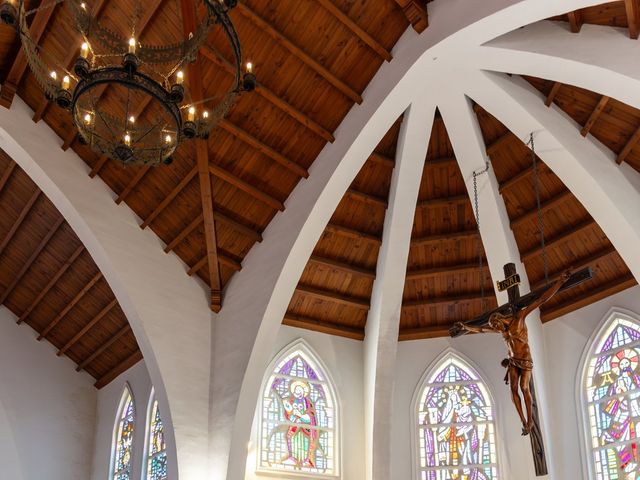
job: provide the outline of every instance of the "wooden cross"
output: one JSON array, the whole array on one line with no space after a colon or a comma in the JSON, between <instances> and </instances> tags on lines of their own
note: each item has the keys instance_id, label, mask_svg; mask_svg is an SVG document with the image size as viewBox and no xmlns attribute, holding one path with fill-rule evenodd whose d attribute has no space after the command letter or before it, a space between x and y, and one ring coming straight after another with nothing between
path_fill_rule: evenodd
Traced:
<instances>
[{"instance_id":1,"label":"wooden cross","mask_svg":"<svg viewBox=\"0 0 640 480\"><path fill-rule=\"evenodd\" d=\"M519 290L520 278L516 271L515 264L509 263L504 266L505 280L497 282L498 291L507 291L508 297L508 303L500 306L493 310L465 323L467 326L480 327L488 325L489 318L495 313L508 314L510 310L518 311L530 305L539 299L552 285L548 285L521 297ZM533 377L530 382L530 389L532 397L532 417L534 425L530 433L530 437L536 476L548 475L545 451L541 432L539 415L534 387ZM584 269L574 273L563 283L558 292L564 291L592 278L593 272L590 267ZM453 338L466 333L455 326L450 329L450 334Z\"/></svg>"}]
</instances>

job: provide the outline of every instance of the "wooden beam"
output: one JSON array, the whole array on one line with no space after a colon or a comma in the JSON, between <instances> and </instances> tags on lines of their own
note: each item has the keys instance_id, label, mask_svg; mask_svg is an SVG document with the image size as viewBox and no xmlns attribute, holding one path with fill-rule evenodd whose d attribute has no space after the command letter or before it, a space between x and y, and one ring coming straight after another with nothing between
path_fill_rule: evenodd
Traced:
<instances>
[{"instance_id":1,"label":"wooden beam","mask_svg":"<svg viewBox=\"0 0 640 480\"><path fill-rule=\"evenodd\" d=\"M127 323L106 342L99 347L88 357L79 364L76 368L78 372L82 370L105 351L118 340L124 335L129 332L131 328L129 323Z\"/></svg>"},{"instance_id":2,"label":"wooden beam","mask_svg":"<svg viewBox=\"0 0 640 480\"><path fill-rule=\"evenodd\" d=\"M114 308L118 303L118 302L115 298L94 317L79 331L61 348L58 350L57 355L60 356L67 352L71 348L92 328Z\"/></svg>"},{"instance_id":3,"label":"wooden beam","mask_svg":"<svg viewBox=\"0 0 640 480\"><path fill-rule=\"evenodd\" d=\"M333 142L335 139L332 133L323 127L300 110L288 103L269 89L260 83L256 85L255 92L287 114L302 125L322 138L329 142ZM235 75L235 67L224 58L222 54L209 45L205 45L200 52L205 57L221 67L231 75Z\"/></svg>"},{"instance_id":4,"label":"wooden beam","mask_svg":"<svg viewBox=\"0 0 640 480\"><path fill-rule=\"evenodd\" d=\"M428 15L426 1L422 0L396 0L396 2L401 8L414 29L418 33L422 33L428 26Z\"/></svg>"},{"instance_id":5,"label":"wooden beam","mask_svg":"<svg viewBox=\"0 0 640 480\"><path fill-rule=\"evenodd\" d=\"M15 169L16 165L15 161L11 160L10 161L10 162L0 178L0 191L1 193L7 183L12 174Z\"/></svg>"},{"instance_id":6,"label":"wooden beam","mask_svg":"<svg viewBox=\"0 0 640 480\"><path fill-rule=\"evenodd\" d=\"M449 326L436 325L434 326L411 328L404 328L400 329L398 339L400 341L404 341L424 339L432 338L445 337L449 337Z\"/></svg>"},{"instance_id":7,"label":"wooden beam","mask_svg":"<svg viewBox=\"0 0 640 480\"><path fill-rule=\"evenodd\" d=\"M442 277L447 275L456 274L474 273L479 271L479 266L478 262L471 262L471 263L448 266L407 271L406 278L408 280L423 280L425 279ZM483 271L490 272L485 258L485 262L483 265Z\"/></svg>"},{"instance_id":8,"label":"wooden beam","mask_svg":"<svg viewBox=\"0 0 640 480\"><path fill-rule=\"evenodd\" d=\"M149 165L145 165L140 167L139 167L135 175L126 186L125 188L118 196L115 200L115 203L118 204L122 203L133 190L140 182L149 171L152 167Z\"/></svg>"},{"instance_id":9,"label":"wooden beam","mask_svg":"<svg viewBox=\"0 0 640 480\"><path fill-rule=\"evenodd\" d=\"M616 160L617 164L621 164L625 160L636 145L640 139L640 126L638 128L626 144L623 149L618 156Z\"/></svg>"},{"instance_id":10,"label":"wooden beam","mask_svg":"<svg viewBox=\"0 0 640 480\"><path fill-rule=\"evenodd\" d=\"M417 205L417 209L437 208L442 207L448 207L452 206L456 207L461 206L471 206L470 200L468 194L463 194L454 196L428 199L419 201Z\"/></svg>"},{"instance_id":11,"label":"wooden beam","mask_svg":"<svg viewBox=\"0 0 640 480\"><path fill-rule=\"evenodd\" d=\"M273 149L239 127L235 125L228 120L223 118L218 124L219 127L238 139L257 150L257 151L278 163L297 176L304 178L308 178L309 174L307 170L301 166Z\"/></svg>"},{"instance_id":12,"label":"wooden beam","mask_svg":"<svg viewBox=\"0 0 640 480\"><path fill-rule=\"evenodd\" d=\"M76 295L56 316L42 331L37 338L38 341L44 339L51 331L66 315L88 292L103 276L101 272L97 272L91 279Z\"/></svg>"},{"instance_id":13,"label":"wooden beam","mask_svg":"<svg viewBox=\"0 0 640 480\"><path fill-rule=\"evenodd\" d=\"M364 340L365 335L364 328L358 328L339 325L324 321L300 316L287 313L284 317L282 324L293 327L305 329L356 340Z\"/></svg>"},{"instance_id":14,"label":"wooden beam","mask_svg":"<svg viewBox=\"0 0 640 480\"><path fill-rule=\"evenodd\" d=\"M332 0L318 0L319 3L344 25L354 33L362 42L368 46L378 55L385 60L389 62L393 59L392 54L382 45L363 29L353 20L339 8L334 4Z\"/></svg>"},{"instance_id":15,"label":"wooden beam","mask_svg":"<svg viewBox=\"0 0 640 480\"><path fill-rule=\"evenodd\" d=\"M584 294L577 298L572 298L558 304L541 308L541 318L544 323L586 306L626 289L638 285L632 274L626 274L612 281L606 283L598 287L585 290Z\"/></svg>"},{"instance_id":16,"label":"wooden beam","mask_svg":"<svg viewBox=\"0 0 640 480\"><path fill-rule=\"evenodd\" d=\"M488 156L490 156L501 148L504 144L513 139L516 138L511 131L508 131L499 137L486 147L486 152Z\"/></svg>"},{"instance_id":17,"label":"wooden beam","mask_svg":"<svg viewBox=\"0 0 640 480\"><path fill-rule=\"evenodd\" d=\"M370 300L368 299L352 297L347 295L336 292L298 284L296 288L296 293L302 295L314 298L320 300L338 304L363 310L369 310L370 306Z\"/></svg>"},{"instance_id":18,"label":"wooden beam","mask_svg":"<svg viewBox=\"0 0 640 480\"><path fill-rule=\"evenodd\" d=\"M532 165L529 166L512 177L500 183L499 188L499 192L502 194L516 184L534 174ZM545 163L539 162L537 166L539 173L545 173L549 170Z\"/></svg>"},{"instance_id":19,"label":"wooden beam","mask_svg":"<svg viewBox=\"0 0 640 480\"><path fill-rule=\"evenodd\" d=\"M388 205L386 199L375 196L358 190L354 188L349 188L345 195L372 206L384 208L386 209Z\"/></svg>"},{"instance_id":20,"label":"wooden beam","mask_svg":"<svg viewBox=\"0 0 640 480\"><path fill-rule=\"evenodd\" d=\"M545 100L545 105L548 107L552 104L559 91L559 90L562 85L562 83L558 82L554 82L554 83L550 91Z\"/></svg>"},{"instance_id":21,"label":"wooden beam","mask_svg":"<svg viewBox=\"0 0 640 480\"><path fill-rule=\"evenodd\" d=\"M431 235L413 238L411 240L411 247L430 245L437 244L441 242L454 241L459 241L473 239L478 239L478 233L476 229L470 230Z\"/></svg>"},{"instance_id":22,"label":"wooden beam","mask_svg":"<svg viewBox=\"0 0 640 480\"><path fill-rule=\"evenodd\" d=\"M176 236L164 249L165 253L169 253L191 233L196 228L203 222L203 217L202 213L195 219Z\"/></svg>"},{"instance_id":23,"label":"wooden beam","mask_svg":"<svg viewBox=\"0 0 640 480\"><path fill-rule=\"evenodd\" d=\"M335 224L328 224L325 229L325 232L339 235L358 240L362 240L381 246L382 240L380 236L362 232L356 230L348 227Z\"/></svg>"},{"instance_id":24,"label":"wooden beam","mask_svg":"<svg viewBox=\"0 0 640 480\"><path fill-rule=\"evenodd\" d=\"M241 271L242 267L241 263L227 255L226 255L219 250L218 255L218 259L221 265L225 265L235 271ZM208 262L208 258L206 255L201 259L193 266L188 269L187 274L190 276L192 276L201 270Z\"/></svg>"},{"instance_id":25,"label":"wooden beam","mask_svg":"<svg viewBox=\"0 0 640 480\"><path fill-rule=\"evenodd\" d=\"M42 193L40 189L36 187L36 189L29 199L12 225L10 229L0 244L0 255L7 246L11 241L29 213L38 199L41 193Z\"/></svg>"},{"instance_id":26,"label":"wooden beam","mask_svg":"<svg viewBox=\"0 0 640 480\"><path fill-rule=\"evenodd\" d=\"M631 39L638 39L640 31L640 15L638 3L638 0L625 0L625 9L628 22L629 35Z\"/></svg>"},{"instance_id":27,"label":"wooden beam","mask_svg":"<svg viewBox=\"0 0 640 480\"><path fill-rule=\"evenodd\" d=\"M480 292L472 292L448 297L436 297L420 299L408 300L403 301L402 309L411 309L432 306L447 305L477 301L481 301L482 297ZM493 297L493 292L491 291L485 293L485 299Z\"/></svg>"},{"instance_id":28,"label":"wooden beam","mask_svg":"<svg viewBox=\"0 0 640 480\"><path fill-rule=\"evenodd\" d=\"M178 184L163 200L143 222L140 226L143 229L149 226L153 221L175 198L192 180L198 172L198 168L196 164L190 171Z\"/></svg>"},{"instance_id":29,"label":"wooden beam","mask_svg":"<svg viewBox=\"0 0 640 480\"><path fill-rule=\"evenodd\" d=\"M110 159L106 156L103 156L98 159L93 167L89 173L90 178L94 178L100 171L107 162Z\"/></svg>"},{"instance_id":30,"label":"wooden beam","mask_svg":"<svg viewBox=\"0 0 640 480\"><path fill-rule=\"evenodd\" d=\"M25 73L28 63L23 49L21 48L18 53L0 90L0 105L7 108L11 107L13 99L18 88ZM43 8L38 9L33 17L29 30L30 35L34 43L38 44L54 12L57 8L57 4L52 4L48 5L43 5Z\"/></svg>"},{"instance_id":31,"label":"wooden beam","mask_svg":"<svg viewBox=\"0 0 640 480\"><path fill-rule=\"evenodd\" d=\"M570 27L571 33L579 33L583 24L582 14L581 10L571 11L571 12L567 13L568 20Z\"/></svg>"},{"instance_id":32,"label":"wooden beam","mask_svg":"<svg viewBox=\"0 0 640 480\"><path fill-rule=\"evenodd\" d=\"M368 159L373 162L384 167L393 169L395 166L395 160L379 153L373 152Z\"/></svg>"},{"instance_id":33,"label":"wooden beam","mask_svg":"<svg viewBox=\"0 0 640 480\"><path fill-rule=\"evenodd\" d=\"M22 313L16 323L19 324L23 323L46 295L62 276L71 266L84 250L84 246L80 245L73 253L61 266L56 273L36 297Z\"/></svg>"},{"instance_id":34,"label":"wooden beam","mask_svg":"<svg viewBox=\"0 0 640 480\"><path fill-rule=\"evenodd\" d=\"M306 53L300 48L277 30L268 22L255 13L248 7L244 3L240 2L235 10L247 18L283 48L287 50L347 97L358 104L362 103L362 96Z\"/></svg>"},{"instance_id":35,"label":"wooden beam","mask_svg":"<svg viewBox=\"0 0 640 480\"><path fill-rule=\"evenodd\" d=\"M609 101L610 97L606 96L602 96L598 103L590 115L587 121L581 130L581 135L586 136L590 131Z\"/></svg>"},{"instance_id":36,"label":"wooden beam","mask_svg":"<svg viewBox=\"0 0 640 480\"><path fill-rule=\"evenodd\" d=\"M65 220L61 217L55 222L37 246L10 284L0 296L0 304L4 303L7 298L11 293L19 282L35 261L39 255L49 242L58 229L62 226Z\"/></svg>"},{"instance_id":37,"label":"wooden beam","mask_svg":"<svg viewBox=\"0 0 640 480\"><path fill-rule=\"evenodd\" d=\"M593 219L590 217L580 223L558 234L546 242L546 249L548 250L554 248L575 236L591 228L596 225ZM542 253L542 245L535 245L537 246L521 254L521 261L525 262Z\"/></svg>"},{"instance_id":38,"label":"wooden beam","mask_svg":"<svg viewBox=\"0 0 640 480\"><path fill-rule=\"evenodd\" d=\"M284 211L284 204L280 201L250 184L224 169L214 164L209 164L209 169L212 174L222 180L252 196L256 199L277 210Z\"/></svg>"},{"instance_id":39,"label":"wooden beam","mask_svg":"<svg viewBox=\"0 0 640 480\"><path fill-rule=\"evenodd\" d=\"M541 213L543 214L557 207L568 200L574 198L572 193L568 190L564 190L545 201L541 203L540 208ZM537 207L511 220L510 225L512 229L519 227L522 224L533 219L537 219L538 213Z\"/></svg>"},{"instance_id":40,"label":"wooden beam","mask_svg":"<svg viewBox=\"0 0 640 480\"><path fill-rule=\"evenodd\" d=\"M438 168L444 166L449 167L454 165L457 166L457 159L454 157L440 157L432 159L426 161L424 165L425 168Z\"/></svg>"},{"instance_id":41,"label":"wooden beam","mask_svg":"<svg viewBox=\"0 0 640 480\"><path fill-rule=\"evenodd\" d=\"M325 267L351 275L364 278L375 279L376 275L375 270L370 269L337 260L316 255L312 255L308 262Z\"/></svg>"},{"instance_id":42,"label":"wooden beam","mask_svg":"<svg viewBox=\"0 0 640 480\"><path fill-rule=\"evenodd\" d=\"M121 374L128 370L144 358L140 350L138 350L132 354L120 363L113 368L94 383L95 388L100 389L107 385Z\"/></svg>"}]
</instances>

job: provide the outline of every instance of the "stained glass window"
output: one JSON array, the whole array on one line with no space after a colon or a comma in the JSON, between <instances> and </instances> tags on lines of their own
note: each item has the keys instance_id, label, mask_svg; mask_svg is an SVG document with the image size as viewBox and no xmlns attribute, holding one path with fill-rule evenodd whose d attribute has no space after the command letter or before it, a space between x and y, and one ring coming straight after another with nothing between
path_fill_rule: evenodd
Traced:
<instances>
[{"instance_id":1,"label":"stained glass window","mask_svg":"<svg viewBox=\"0 0 640 480\"><path fill-rule=\"evenodd\" d=\"M260 443L258 465L260 470L272 470L324 475L336 475L336 420L337 414L332 389L324 373L320 369L307 348L296 348L277 360L275 368L268 378L263 391L260 433Z\"/></svg>"},{"instance_id":2,"label":"stained glass window","mask_svg":"<svg viewBox=\"0 0 640 480\"><path fill-rule=\"evenodd\" d=\"M474 370L455 355L451 354L445 357L428 377L418 397L417 416L417 444L419 451L418 480L495 480L499 479L496 454L494 417L490 398L483 382Z\"/></svg>"},{"instance_id":3,"label":"stained glass window","mask_svg":"<svg viewBox=\"0 0 640 480\"><path fill-rule=\"evenodd\" d=\"M638 457L637 431L640 414L640 372L638 368L638 362L640 351L640 326L630 319L614 317L593 346L588 360L586 382L586 394L591 445L591 458L596 480L623 480L640 478L640 461Z\"/></svg>"},{"instance_id":4,"label":"stained glass window","mask_svg":"<svg viewBox=\"0 0 640 480\"><path fill-rule=\"evenodd\" d=\"M158 406L158 402L152 392L152 398L148 428L148 436L146 476L147 480L165 480L168 478L167 467L167 456L163 425Z\"/></svg>"},{"instance_id":5,"label":"stained glass window","mask_svg":"<svg viewBox=\"0 0 640 480\"><path fill-rule=\"evenodd\" d=\"M131 463L133 440L135 421L135 407L132 395L128 387L125 387L120 404L115 431L114 445L112 465L112 480L130 480L131 476Z\"/></svg>"}]
</instances>

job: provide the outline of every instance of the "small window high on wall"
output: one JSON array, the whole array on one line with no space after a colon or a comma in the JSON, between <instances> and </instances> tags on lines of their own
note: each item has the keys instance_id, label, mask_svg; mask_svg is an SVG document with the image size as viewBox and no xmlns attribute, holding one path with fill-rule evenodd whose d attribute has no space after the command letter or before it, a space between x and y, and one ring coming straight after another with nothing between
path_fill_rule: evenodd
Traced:
<instances>
[{"instance_id":1,"label":"small window high on wall","mask_svg":"<svg viewBox=\"0 0 640 480\"><path fill-rule=\"evenodd\" d=\"M491 398L483 381L474 369L455 354L449 352L426 374L418 392L416 408L416 433L417 459L416 478L420 480L453 480L458 479L495 480L499 479L496 450L494 416Z\"/></svg>"},{"instance_id":2,"label":"small window high on wall","mask_svg":"<svg viewBox=\"0 0 640 480\"><path fill-rule=\"evenodd\" d=\"M149 414L147 424L147 444L146 448L147 456L147 461L145 466L146 476L146 480L165 480L168 478L167 465L167 456L164 429L163 423L161 417L157 399L155 399L154 391L152 390L150 401Z\"/></svg>"},{"instance_id":3,"label":"small window high on wall","mask_svg":"<svg viewBox=\"0 0 640 480\"><path fill-rule=\"evenodd\" d=\"M635 479L640 477L640 463L637 439L638 420L640 416L640 371L638 367L640 350L640 323L630 315L614 313L608 319L591 345L585 366L583 397L586 402L589 459L591 478L600 480Z\"/></svg>"},{"instance_id":4,"label":"small window high on wall","mask_svg":"<svg viewBox=\"0 0 640 480\"><path fill-rule=\"evenodd\" d=\"M318 360L304 342L299 341L277 357L271 370L267 372L262 395L259 434L258 471L271 471L304 473L306 478L317 475L338 475L337 419L338 413L333 388Z\"/></svg>"},{"instance_id":5,"label":"small window high on wall","mask_svg":"<svg viewBox=\"0 0 640 480\"><path fill-rule=\"evenodd\" d=\"M129 387L125 386L121 399L117 415L112 446L111 476L112 480L131 480L132 451L135 425L135 404Z\"/></svg>"}]
</instances>

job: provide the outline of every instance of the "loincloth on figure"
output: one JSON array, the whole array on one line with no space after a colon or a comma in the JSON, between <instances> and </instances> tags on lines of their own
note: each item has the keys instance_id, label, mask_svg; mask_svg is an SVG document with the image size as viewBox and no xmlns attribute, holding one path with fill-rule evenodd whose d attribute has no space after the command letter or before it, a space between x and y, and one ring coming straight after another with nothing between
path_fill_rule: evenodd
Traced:
<instances>
[{"instance_id":1,"label":"loincloth on figure","mask_svg":"<svg viewBox=\"0 0 640 480\"><path fill-rule=\"evenodd\" d=\"M528 359L521 359L510 357L502 360L501 365L507 369L504 380L507 385L509 382L509 376L508 378L510 368L515 368L521 371L533 371L533 364L532 360Z\"/></svg>"}]
</instances>

